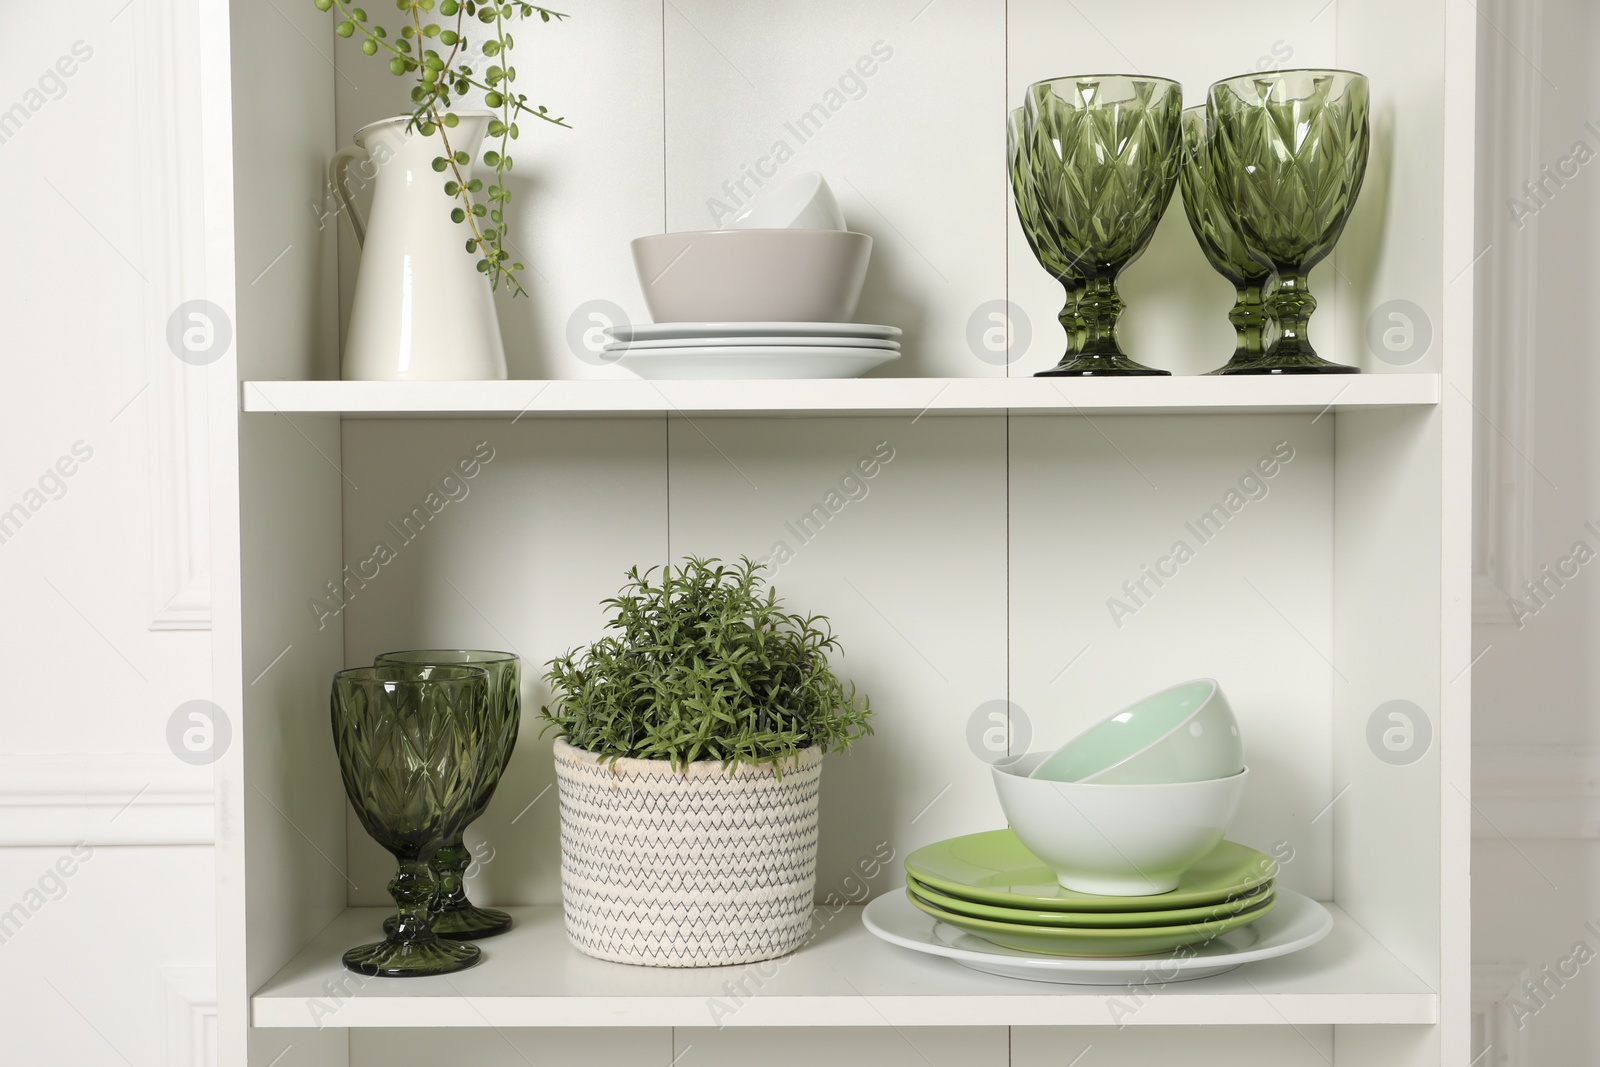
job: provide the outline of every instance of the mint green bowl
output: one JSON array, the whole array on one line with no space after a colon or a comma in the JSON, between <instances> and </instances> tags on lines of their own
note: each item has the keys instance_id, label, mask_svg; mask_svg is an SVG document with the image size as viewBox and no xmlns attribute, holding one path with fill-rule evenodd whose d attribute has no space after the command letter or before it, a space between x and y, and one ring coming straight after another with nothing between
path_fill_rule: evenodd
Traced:
<instances>
[{"instance_id":1,"label":"mint green bowl","mask_svg":"<svg viewBox=\"0 0 1600 1067\"><path fill-rule=\"evenodd\" d=\"M1237 721L1216 680L1198 678L1148 696L1110 716L1073 738L1047 757L1029 777L1065 782L1130 785L1207 781L1235 776L1244 768L1244 756Z\"/></svg>"}]
</instances>

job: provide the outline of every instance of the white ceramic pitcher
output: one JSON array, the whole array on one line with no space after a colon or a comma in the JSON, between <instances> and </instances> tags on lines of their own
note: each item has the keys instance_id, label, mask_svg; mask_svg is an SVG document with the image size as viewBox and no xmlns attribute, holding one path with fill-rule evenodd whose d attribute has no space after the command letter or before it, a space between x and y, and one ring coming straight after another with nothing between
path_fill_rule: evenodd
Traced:
<instances>
[{"instance_id":1,"label":"white ceramic pitcher","mask_svg":"<svg viewBox=\"0 0 1600 1067\"><path fill-rule=\"evenodd\" d=\"M475 268L479 255L465 251L469 231L449 217L454 202L442 188L450 174L433 171L432 160L446 154L438 130L430 136L407 130L407 115L369 124L355 133L355 146L339 151L329 164L330 185L362 253L343 356L342 377L347 380L490 380L507 378L504 350L488 277ZM457 112L461 122L447 132L452 151L466 151L475 161L492 112ZM374 183L370 221L360 218L350 189L351 165L360 162L360 177Z\"/></svg>"}]
</instances>

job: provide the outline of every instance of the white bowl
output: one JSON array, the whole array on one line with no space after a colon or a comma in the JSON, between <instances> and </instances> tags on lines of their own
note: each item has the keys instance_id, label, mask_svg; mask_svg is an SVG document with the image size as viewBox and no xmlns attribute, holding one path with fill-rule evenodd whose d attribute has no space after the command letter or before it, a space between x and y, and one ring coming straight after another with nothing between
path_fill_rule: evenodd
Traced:
<instances>
[{"instance_id":1,"label":"white bowl","mask_svg":"<svg viewBox=\"0 0 1600 1067\"><path fill-rule=\"evenodd\" d=\"M847 227L842 212L829 185L819 172L807 172L785 182L763 188L748 206L728 223L729 228L740 229L769 228L800 228L844 231Z\"/></svg>"},{"instance_id":2,"label":"white bowl","mask_svg":"<svg viewBox=\"0 0 1600 1067\"><path fill-rule=\"evenodd\" d=\"M1088 728L1048 756L1033 773L1035 777L1071 782L1115 784L1151 784L1200 781L1230 777L1244 768L1244 755L1237 721L1219 685L1213 679L1199 679L1171 687L1144 698Z\"/></svg>"},{"instance_id":3,"label":"white bowl","mask_svg":"<svg viewBox=\"0 0 1600 1067\"><path fill-rule=\"evenodd\" d=\"M646 305L655 322L849 322L853 317L865 279L872 246L872 237L851 232L807 229L746 229L671 233L638 238L630 244Z\"/></svg>"},{"instance_id":4,"label":"white bowl","mask_svg":"<svg viewBox=\"0 0 1600 1067\"><path fill-rule=\"evenodd\" d=\"M1248 768L1231 777L1207 781L1151 785L1116 785L1061 782L1027 777L1048 754L1041 751L990 768L998 796L1011 827L1023 844L1056 872L1059 885L1076 891L1111 896L1152 895L1171 891L1187 869L1211 852L1221 841L1239 806L1248 778Z\"/></svg>"}]
</instances>

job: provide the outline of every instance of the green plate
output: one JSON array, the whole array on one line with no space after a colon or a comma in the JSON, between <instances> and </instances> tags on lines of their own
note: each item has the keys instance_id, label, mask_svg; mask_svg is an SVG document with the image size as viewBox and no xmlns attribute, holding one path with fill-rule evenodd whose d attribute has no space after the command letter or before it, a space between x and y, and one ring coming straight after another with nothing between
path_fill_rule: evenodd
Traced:
<instances>
[{"instance_id":1,"label":"green plate","mask_svg":"<svg viewBox=\"0 0 1600 1067\"><path fill-rule=\"evenodd\" d=\"M922 900L908 888L907 897L914 906L941 922L971 933L1000 946L1026 952L1060 956L1089 957L1117 957L1151 955L1215 939L1228 932L1250 924L1267 914L1277 904L1275 895L1254 907L1221 920L1137 929L1119 928L1060 928L999 922L962 915L939 908Z\"/></svg>"},{"instance_id":2,"label":"green plate","mask_svg":"<svg viewBox=\"0 0 1600 1067\"><path fill-rule=\"evenodd\" d=\"M960 899L1004 907L1051 911L1100 912L1161 911L1219 903L1248 892L1274 879L1278 867L1270 857L1246 846L1226 840L1182 876L1178 886L1167 894L1127 897L1082 894L1059 886L1053 871L1023 846L1011 829L962 836L931 844L909 854L904 862L908 874L927 887Z\"/></svg>"},{"instance_id":3,"label":"green plate","mask_svg":"<svg viewBox=\"0 0 1600 1067\"><path fill-rule=\"evenodd\" d=\"M1003 907L964 900L944 894L912 878L908 882L908 889L925 902L957 914L1003 922L1059 927L1147 927L1209 921L1228 917L1265 902L1274 894L1270 883L1230 900L1191 908L1116 912L1072 912Z\"/></svg>"}]
</instances>

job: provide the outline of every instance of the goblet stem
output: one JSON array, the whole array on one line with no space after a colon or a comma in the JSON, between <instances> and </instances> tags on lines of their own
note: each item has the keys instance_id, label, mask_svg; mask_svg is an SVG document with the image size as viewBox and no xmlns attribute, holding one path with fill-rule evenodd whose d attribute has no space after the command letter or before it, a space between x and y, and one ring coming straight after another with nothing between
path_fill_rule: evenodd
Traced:
<instances>
[{"instance_id":1,"label":"goblet stem","mask_svg":"<svg viewBox=\"0 0 1600 1067\"><path fill-rule=\"evenodd\" d=\"M430 912L430 925L438 936L458 940L470 940L493 936L509 930L514 923L509 913L495 909L480 908L472 904L466 892L464 878L473 858L459 833L435 853L431 864L437 890ZM394 933L397 921L396 916L385 921L385 933Z\"/></svg>"},{"instance_id":2,"label":"goblet stem","mask_svg":"<svg viewBox=\"0 0 1600 1067\"><path fill-rule=\"evenodd\" d=\"M1266 309L1263 297L1263 282L1236 284L1236 302L1227 317L1236 330L1236 348L1227 365L1207 373L1224 374L1261 360L1264 354L1266 332L1272 320Z\"/></svg>"},{"instance_id":3,"label":"goblet stem","mask_svg":"<svg viewBox=\"0 0 1600 1067\"><path fill-rule=\"evenodd\" d=\"M1116 325L1125 305L1117 291L1115 272L1084 278L1075 294L1069 290L1068 308L1063 311L1061 320L1068 333L1068 348L1060 363L1050 370L1039 372L1038 376L1145 376L1166 375L1170 372L1146 367L1129 358L1121 349L1116 338ZM1077 327L1076 331L1068 326L1069 312L1074 310L1071 320Z\"/></svg>"},{"instance_id":4,"label":"goblet stem","mask_svg":"<svg viewBox=\"0 0 1600 1067\"><path fill-rule=\"evenodd\" d=\"M412 977L452 973L473 965L481 958L478 946L440 938L431 926L430 911L436 896L435 878L428 862L411 856L398 858L401 866L387 887L398 908L394 923L385 940L350 949L342 956L343 966L354 972L373 977Z\"/></svg>"},{"instance_id":5,"label":"goblet stem","mask_svg":"<svg viewBox=\"0 0 1600 1067\"><path fill-rule=\"evenodd\" d=\"M388 889L398 908L392 939L397 941L418 942L438 940L431 926L431 910L439 888L429 863L417 859L402 863L388 885Z\"/></svg>"},{"instance_id":6,"label":"goblet stem","mask_svg":"<svg viewBox=\"0 0 1600 1067\"><path fill-rule=\"evenodd\" d=\"M1310 293L1305 275L1291 272L1281 274L1271 300L1271 309L1281 331L1272 353L1278 359L1297 359L1308 356L1316 359L1316 353L1309 339L1309 320L1318 306L1316 298Z\"/></svg>"},{"instance_id":7,"label":"goblet stem","mask_svg":"<svg viewBox=\"0 0 1600 1067\"><path fill-rule=\"evenodd\" d=\"M1221 370L1222 374L1358 373L1358 368L1329 362L1318 355L1310 341L1308 333L1309 320L1318 304L1310 292L1305 271L1282 270L1266 306L1268 316L1280 327L1277 338L1262 356L1245 361L1235 360Z\"/></svg>"},{"instance_id":8,"label":"goblet stem","mask_svg":"<svg viewBox=\"0 0 1600 1067\"><path fill-rule=\"evenodd\" d=\"M1228 317L1236 332L1236 350L1232 359L1253 358L1263 355L1265 333L1270 320L1263 301L1262 284L1258 282L1253 284L1241 284L1236 287L1236 302Z\"/></svg>"},{"instance_id":9,"label":"goblet stem","mask_svg":"<svg viewBox=\"0 0 1600 1067\"><path fill-rule=\"evenodd\" d=\"M1083 354L1087 356L1124 356L1116 340L1116 325L1126 305L1117 291L1115 277L1111 275L1101 275L1087 280L1079 300L1079 314L1084 325Z\"/></svg>"},{"instance_id":10,"label":"goblet stem","mask_svg":"<svg viewBox=\"0 0 1600 1067\"><path fill-rule=\"evenodd\" d=\"M1067 345L1062 361L1070 360L1077 357L1081 351L1083 340L1084 324L1078 309L1083 290L1083 280L1069 275L1060 279L1065 291L1066 297L1064 306L1058 317L1067 338Z\"/></svg>"}]
</instances>

